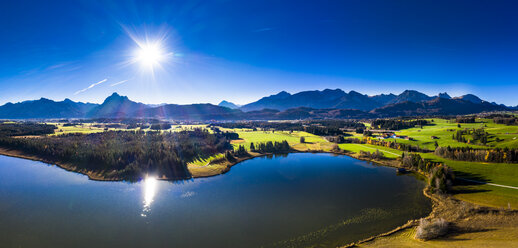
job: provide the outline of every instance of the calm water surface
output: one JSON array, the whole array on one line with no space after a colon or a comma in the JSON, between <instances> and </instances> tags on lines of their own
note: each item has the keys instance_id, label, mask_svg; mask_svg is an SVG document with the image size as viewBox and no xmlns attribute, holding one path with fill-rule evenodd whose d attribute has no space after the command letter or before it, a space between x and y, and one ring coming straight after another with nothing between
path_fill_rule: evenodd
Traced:
<instances>
[{"instance_id":1,"label":"calm water surface","mask_svg":"<svg viewBox=\"0 0 518 248\"><path fill-rule=\"evenodd\" d=\"M311 246L334 247L387 231L412 219L427 215L431 209L431 203L422 194L424 183L409 175L398 176L392 168L376 166L346 156L301 153L280 157L251 159L235 166L226 174L214 177L173 183L164 181L149 180L138 183L89 181L86 176L65 171L57 167L29 160L0 156L0 246L4 247L306 247Z\"/></svg>"}]
</instances>

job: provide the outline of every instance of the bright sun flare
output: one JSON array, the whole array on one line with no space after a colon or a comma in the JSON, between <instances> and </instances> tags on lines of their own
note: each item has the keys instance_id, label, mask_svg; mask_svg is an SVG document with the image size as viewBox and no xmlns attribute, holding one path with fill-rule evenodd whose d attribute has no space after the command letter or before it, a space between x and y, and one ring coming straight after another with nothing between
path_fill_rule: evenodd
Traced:
<instances>
[{"instance_id":1,"label":"bright sun flare","mask_svg":"<svg viewBox=\"0 0 518 248\"><path fill-rule=\"evenodd\" d=\"M141 66L146 67L150 69L152 69L156 66L160 65L160 63L164 61L166 57L166 54L162 46L159 42L154 42L156 43L147 43L139 45L139 47L136 53L135 60L141 64Z\"/></svg>"}]
</instances>

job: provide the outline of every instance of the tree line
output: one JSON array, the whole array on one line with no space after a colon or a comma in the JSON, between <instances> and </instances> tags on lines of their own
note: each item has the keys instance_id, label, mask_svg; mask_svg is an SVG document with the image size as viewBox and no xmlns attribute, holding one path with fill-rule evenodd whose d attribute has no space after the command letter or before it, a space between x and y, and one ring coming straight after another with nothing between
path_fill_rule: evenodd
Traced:
<instances>
[{"instance_id":1,"label":"tree line","mask_svg":"<svg viewBox=\"0 0 518 248\"><path fill-rule=\"evenodd\" d=\"M518 123L518 119L515 117L494 117L493 119L494 123L498 124L513 125L517 125Z\"/></svg>"},{"instance_id":2,"label":"tree line","mask_svg":"<svg viewBox=\"0 0 518 248\"><path fill-rule=\"evenodd\" d=\"M281 154L290 152L292 149L287 141L285 140L280 142L276 141L274 142L270 141L257 143L250 142L250 146L248 151L244 145L240 145L233 151L228 151L224 154L226 159L231 162L235 161L236 157L245 157L250 156L249 151L263 154L266 153Z\"/></svg>"},{"instance_id":3,"label":"tree line","mask_svg":"<svg viewBox=\"0 0 518 248\"><path fill-rule=\"evenodd\" d=\"M457 117L456 120L457 123L476 123L476 118L473 116L464 116L462 117Z\"/></svg>"},{"instance_id":4,"label":"tree line","mask_svg":"<svg viewBox=\"0 0 518 248\"><path fill-rule=\"evenodd\" d=\"M409 120L389 119L376 119L378 120L373 120L371 123L372 127L376 129L393 130L399 130L403 129L412 128L416 126L422 126L427 125L430 123L428 121L423 119L413 120Z\"/></svg>"},{"instance_id":5,"label":"tree line","mask_svg":"<svg viewBox=\"0 0 518 248\"><path fill-rule=\"evenodd\" d=\"M366 126L364 124L359 122L346 120L314 120L312 121L290 122L278 122L256 121L229 122L217 123L211 124L211 126L218 126L231 129L238 128L243 128L255 130L261 129L267 131L273 130L284 131L296 131L319 132L335 132L341 128L349 128L354 129L359 128L363 128ZM333 131L326 131L331 130Z\"/></svg>"},{"instance_id":6,"label":"tree line","mask_svg":"<svg viewBox=\"0 0 518 248\"><path fill-rule=\"evenodd\" d=\"M14 136L37 135L42 135L53 134L57 127L54 125L34 123L2 123L0 126L0 136Z\"/></svg>"},{"instance_id":7,"label":"tree line","mask_svg":"<svg viewBox=\"0 0 518 248\"><path fill-rule=\"evenodd\" d=\"M477 149L469 147L436 147L435 154L441 157L454 160L466 161L477 162L484 162L507 163L518 163L518 149L508 148Z\"/></svg>"},{"instance_id":8,"label":"tree line","mask_svg":"<svg viewBox=\"0 0 518 248\"><path fill-rule=\"evenodd\" d=\"M431 152L431 150L426 149L422 148L418 145L412 145L403 143L399 143L395 141L382 140L374 139L367 137L363 137L362 139L354 138L345 138L343 139L344 143L368 144L386 147L403 151L412 152Z\"/></svg>"}]
</instances>

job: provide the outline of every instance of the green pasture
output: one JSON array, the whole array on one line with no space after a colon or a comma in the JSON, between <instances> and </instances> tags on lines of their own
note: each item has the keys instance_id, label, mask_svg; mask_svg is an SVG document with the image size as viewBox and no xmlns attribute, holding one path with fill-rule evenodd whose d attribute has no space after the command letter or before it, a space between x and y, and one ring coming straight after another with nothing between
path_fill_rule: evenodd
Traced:
<instances>
[{"instance_id":1,"label":"green pasture","mask_svg":"<svg viewBox=\"0 0 518 248\"><path fill-rule=\"evenodd\" d=\"M400 155L404 152L395 149L379 146L367 144L352 144L348 143L346 144L339 144L339 148L343 150L346 150L350 152L359 153L360 151L371 152L378 150L383 153L385 157L390 158L395 158L400 157Z\"/></svg>"},{"instance_id":2,"label":"green pasture","mask_svg":"<svg viewBox=\"0 0 518 248\"><path fill-rule=\"evenodd\" d=\"M435 149L435 144L436 140L439 146L464 147L482 148L493 147L501 147L518 148L518 126L509 126L501 124L496 124L490 119L476 119L477 123L461 123L460 129L454 120L450 121L450 120L434 118L430 125L406 129L396 132L396 134L410 137L415 140L409 140L397 139L397 142L417 145L431 150ZM453 140L453 135L458 130L464 129L467 128L483 128L491 135L486 146L479 144L469 144ZM439 138L434 140L432 136ZM498 142L496 138L500 139Z\"/></svg>"}]
</instances>

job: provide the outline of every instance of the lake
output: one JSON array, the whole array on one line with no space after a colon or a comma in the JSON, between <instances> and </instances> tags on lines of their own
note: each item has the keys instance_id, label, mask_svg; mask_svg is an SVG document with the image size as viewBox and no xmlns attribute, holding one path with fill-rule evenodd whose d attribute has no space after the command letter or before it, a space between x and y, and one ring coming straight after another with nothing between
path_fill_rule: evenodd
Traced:
<instances>
[{"instance_id":1,"label":"lake","mask_svg":"<svg viewBox=\"0 0 518 248\"><path fill-rule=\"evenodd\" d=\"M236 165L226 174L213 177L174 182L160 181L150 178L140 183L91 181L85 176L39 162L4 156L0 156L0 243L6 247L306 247L310 246L335 247L388 231L413 219L428 215L431 210L431 202L422 193L425 183L417 179L411 174L397 175L394 168L383 167L349 157L325 154L296 153L283 156L253 158Z\"/></svg>"}]
</instances>

